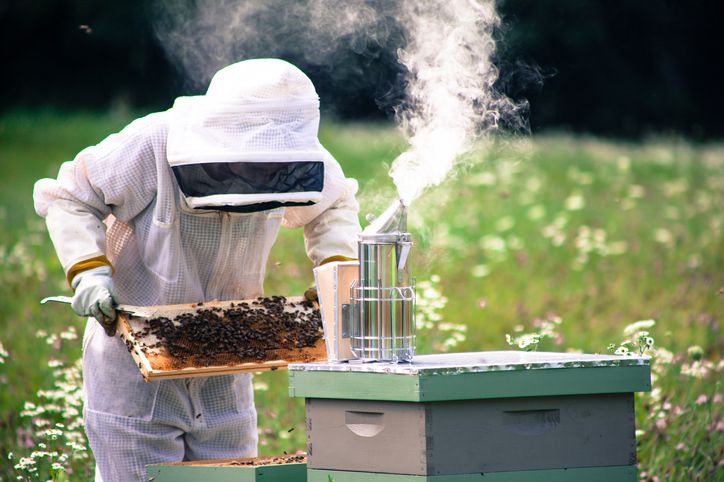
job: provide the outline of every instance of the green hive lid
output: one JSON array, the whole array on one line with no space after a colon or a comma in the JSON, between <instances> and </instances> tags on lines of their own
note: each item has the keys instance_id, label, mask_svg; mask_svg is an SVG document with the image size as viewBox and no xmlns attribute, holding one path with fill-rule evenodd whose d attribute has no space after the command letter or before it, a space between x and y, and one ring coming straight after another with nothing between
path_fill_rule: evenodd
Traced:
<instances>
[{"instance_id":1,"label":"green hive lid","mask_svg":"<svg viewBox=\"0 0 724 482\"><path fill-rule=\"evenodd\" d=\"M650 358L643 357L541 352L498 351L488 352L427 355L416 356L412 363L333 363L323 362L289 365L289 388L291 396L310 398L332 398L413 401L417 402L490 398L606 393L623 393L650 390Z\"/></svg>"}]
</instances>

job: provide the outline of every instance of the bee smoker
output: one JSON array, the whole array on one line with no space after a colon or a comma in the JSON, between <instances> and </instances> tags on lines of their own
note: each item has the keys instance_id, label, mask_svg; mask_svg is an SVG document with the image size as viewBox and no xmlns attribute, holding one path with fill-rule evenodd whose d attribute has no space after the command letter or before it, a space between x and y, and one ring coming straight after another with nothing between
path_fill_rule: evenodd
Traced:
<instances>
[{"instance_id":1,"label":"bee smoker","mask_svg":"<svg viewBox=\"0 0 724 482\"><path fill-rule=\"evenodd\" d=\"M407 230L407 218L406 207L401 201L397 201L361 233L358 240L359 278L352 282L350 296L352 306L351 350L355 357L362 361L383 361L402 362L411 361L415 350L415 284L407 269L407 262L412 244L411 237Z\"/></svg>"}]
</instances>

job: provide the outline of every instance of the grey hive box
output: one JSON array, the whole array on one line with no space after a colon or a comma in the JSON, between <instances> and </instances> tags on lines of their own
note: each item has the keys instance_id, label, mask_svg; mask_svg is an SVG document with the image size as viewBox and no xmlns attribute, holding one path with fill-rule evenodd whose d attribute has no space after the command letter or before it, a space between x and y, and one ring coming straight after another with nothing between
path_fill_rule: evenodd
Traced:
<instances>
[{"instance_id":1,"label":"grey hive box","mask_svg":"<svg viewBox=\"0 0 724 482\"><path fill-rule=\"evenodd\" d=\"M651 390L649 358L534 352L486 352L418 356L409 364L371 363L317 363L289 365L289 395L306 398L308 469L309 482L355 482L370 481L423 482L497 482L568 481L635 482L636 476L634 392Z\"/></svg>"}]
</instances>

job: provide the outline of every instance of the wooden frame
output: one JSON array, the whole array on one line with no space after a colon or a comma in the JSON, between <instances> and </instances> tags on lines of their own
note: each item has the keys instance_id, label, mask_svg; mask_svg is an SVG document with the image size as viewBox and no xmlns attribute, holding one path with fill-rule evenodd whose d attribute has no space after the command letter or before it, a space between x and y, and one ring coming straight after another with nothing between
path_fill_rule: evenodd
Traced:
<instances>
[{"instance_id":1,"label":"wooden frame","mask_svg":"<svg viewBox=\"0 0 724 482\"><path fill-rule=\"evenodd\" d=\"M267 371L281 369L286 369L288 364L296 362L306 362L326 360L327 355L324 340L321 335L315 346L296 350L274 350L274 359L257 362L250 362L202 367L194 366L176 368L170 367L172 359L169 354L147 355L142 346L143 342L132 334L141 330L150 318L163 316L172 318L182 313L195 311L200 308L217 308L226 309L245 302L251 305L255 300L224 301L216 301L199 304L189 304L146 307L143 312L149 316L139 317L131 316L125 313L119 313L118 333L120 337L127 345L131 354L141 373L146 381L220 375L249 372ZM298 309L302 307L290 305L303 302L304 297L291 297L286 299L291 309ZM156 340L152 338L148 338L149 343Z\"/></svg>"}]
</instances>

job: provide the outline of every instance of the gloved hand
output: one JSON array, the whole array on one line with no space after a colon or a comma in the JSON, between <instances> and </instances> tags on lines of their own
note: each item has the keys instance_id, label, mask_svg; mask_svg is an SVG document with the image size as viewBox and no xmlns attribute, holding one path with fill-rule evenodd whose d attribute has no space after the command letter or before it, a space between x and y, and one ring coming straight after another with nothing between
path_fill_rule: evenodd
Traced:
<instances>
[{"instance_id":1,"label":"gloved hand","mask_svg":"<svg viewBox=\"0 0 724 482\"><path fill-rule=\"evenodd\" d=\"M80 316L93 316L103 327L108 336L114 336L116 331L115 291L112 278L112 269L108 265L81 272L74 277L71 284L75 291L71 305L74 311Z\"/></svg>"}]
</instances>

